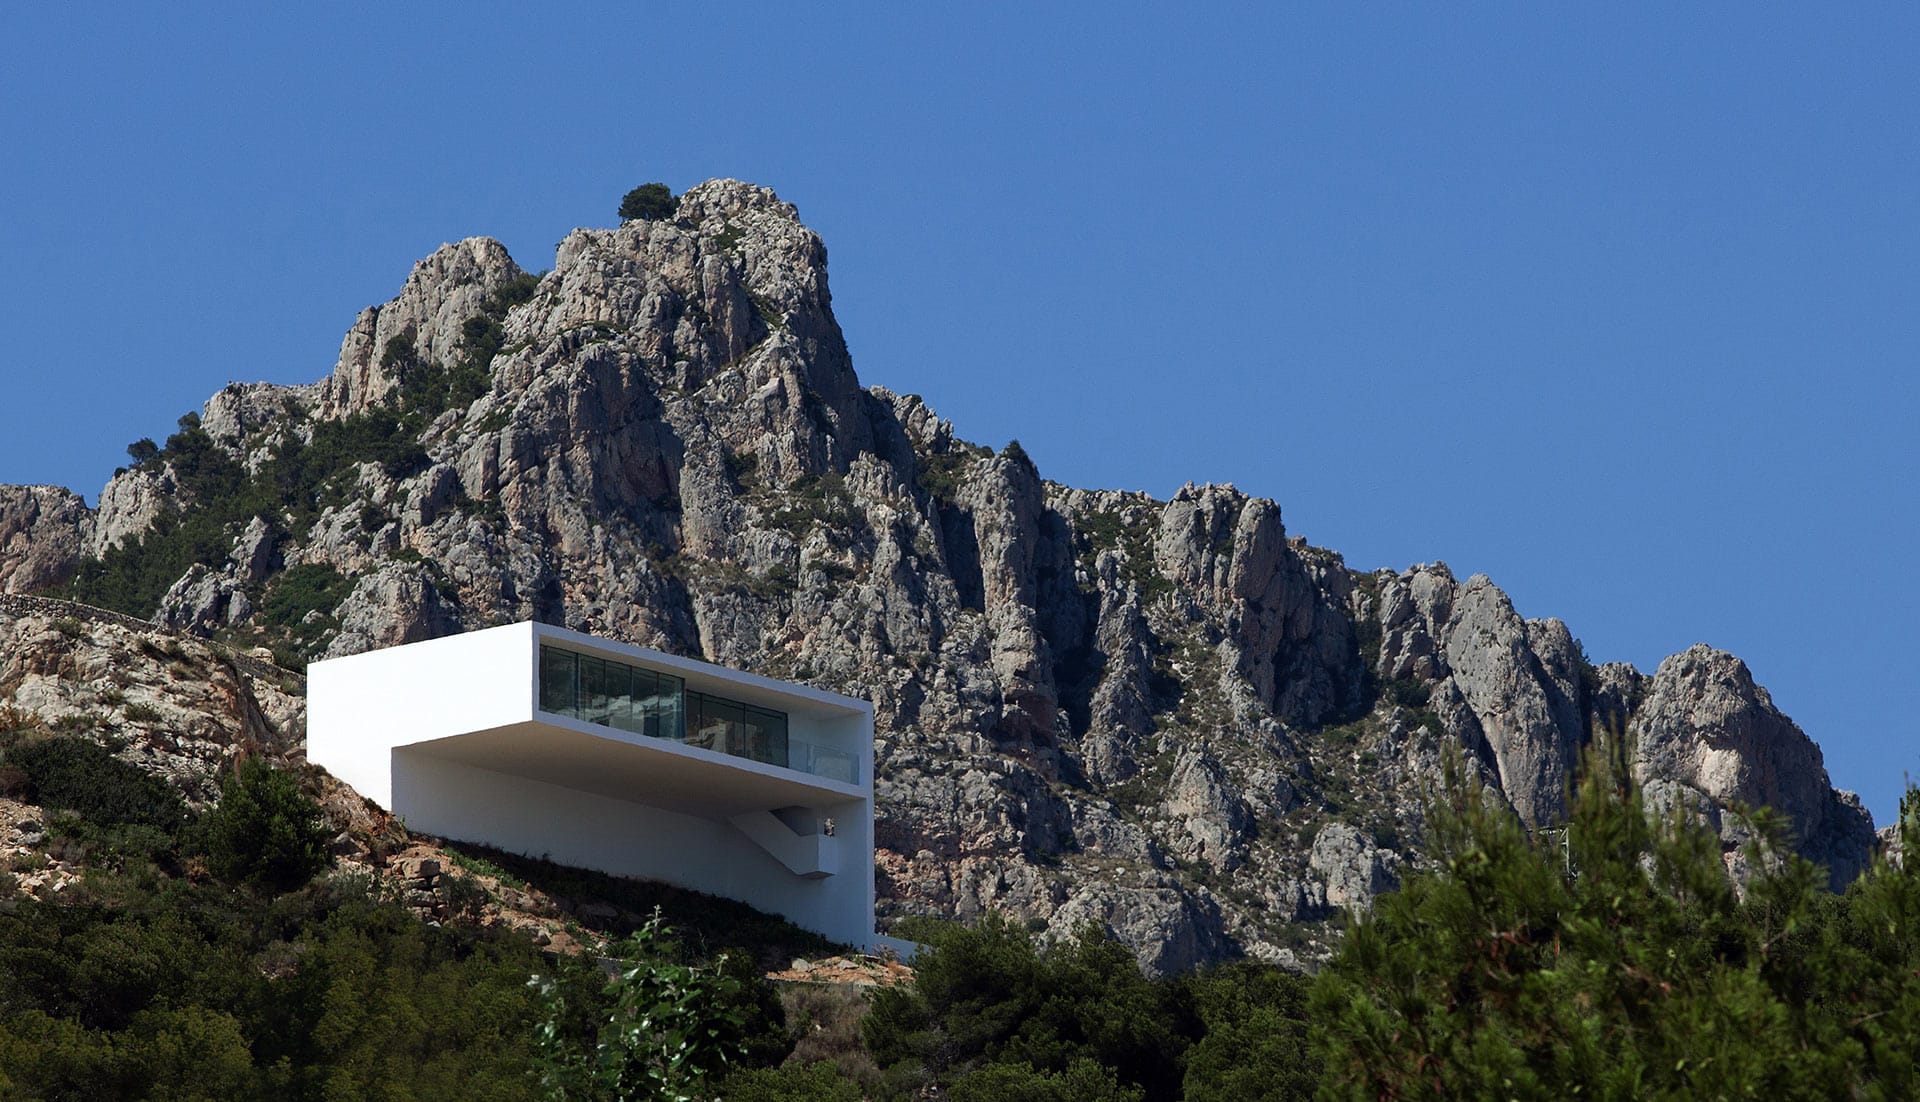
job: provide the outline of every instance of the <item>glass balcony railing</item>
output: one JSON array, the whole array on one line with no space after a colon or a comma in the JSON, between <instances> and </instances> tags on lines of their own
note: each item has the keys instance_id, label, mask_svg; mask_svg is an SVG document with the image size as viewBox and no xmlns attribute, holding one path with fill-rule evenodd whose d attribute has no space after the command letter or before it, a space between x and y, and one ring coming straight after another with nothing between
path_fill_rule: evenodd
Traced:
<instances>
[{"instance_id":1,"label":"glass balcony railing","mask_svg":"<svg viewBox=\"0 0 1920 1102\"><path fill-rule=\"evenodd\" d=\"M860 783L858 758L852 754L799 740L790 740L789 767L828 779L856 785Z\"/></svg>"},{"instance_id":2,"label":"glass balcony railing","mask_svg":"<svg viewBox=\"0 0 1920 1102\"><path fill-rule=\"evenodd\" d=\"M683 679L652 670L541 645L539 686L541 710L638 734L667 739L852 784L859 784L858 760L854 755L789 737L787 714L684 688Z\"/></svg>"}]
</instances>

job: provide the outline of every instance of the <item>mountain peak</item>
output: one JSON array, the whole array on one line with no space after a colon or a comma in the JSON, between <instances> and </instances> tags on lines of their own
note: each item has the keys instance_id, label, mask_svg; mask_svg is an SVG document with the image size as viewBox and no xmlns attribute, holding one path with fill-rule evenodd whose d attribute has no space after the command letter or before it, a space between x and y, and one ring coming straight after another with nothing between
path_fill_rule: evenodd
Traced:
<instances>
[{"instance_id":1,"label":"mountain peak","mask_svg":"<svg viewBox=\"0 0 1920 1102\"><path fill-rule=\"evenodd\" d=\"M856 695L874 701L882 915L1010 913L1041 926L1100 920L1160 971L1246 954L1287 962L1322 952L1333 911L1385 888L1419 849L1423 801L1450 746L1530 826L1564 816L1567 775L1596 728L1630 723L1648 788L1724 826L1738 802L1772 802L1841 883L1874 845L1865 812L1831 789L1817 750L1730 656L1696 647L1647 677L1620 665L1593 666L1560 620L1523 618L1489 577L1456 580L1444 564L1362 573L1286 531L1278 504L1223 484L1187 483L1171 499L1047 484L1022 451L970 445L917 398L861 388L832 309L824 244L772 190L730 179L690 188L670 216L569 233L545 276L528 274L489 237L447 244L416 264L395 297L354 320L332 374L308 387L232 386L106 487L97 513L59 490L0 487L0 589L50 586L197 633L332 656L530 618Z\"/></svg>"}]
</instances>

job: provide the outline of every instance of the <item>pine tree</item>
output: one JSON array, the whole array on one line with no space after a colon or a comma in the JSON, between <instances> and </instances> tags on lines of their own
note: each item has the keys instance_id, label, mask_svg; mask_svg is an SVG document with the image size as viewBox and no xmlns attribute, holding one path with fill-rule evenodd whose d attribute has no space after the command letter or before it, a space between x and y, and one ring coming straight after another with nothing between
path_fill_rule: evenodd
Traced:
<instances>
[{"instance_id":1,"label":"pine tree","mask_svg":"<svg viewBox=\"0 0 1920 1102\"><path fill-rule=\"evenodd\" d=\"M624 196L617 215L624 221L636 219L654 221L670 218L677 212L678 200L664 183L653 182L640 185Z\"/></svg>"},{"instance_id":2,"label":"pine tree","mask_svg":"<svg viewBox=\"0 0 1920 1102\"><path fill-rule=\"evenodd\" d=\"M1431 868L1357 920L1340 955L1315 987L1313 1000L1327 1076L1322 1097L1362 1099L1427 1098L1913 1098L1913 1053L1920 1030L1920 887L1913 872L1882 861L1843 898L1826 893L1823 873L1785 847L1782 827L1762 812L1750 817L1762 839L1743 898L1727 874L1716 835L1680 811L1651 817L1634 783L1622 740L1601 738L1584 760L1565 829L1532 832L1451 762L1431 817Z\"/></svg>"}]
</instances>

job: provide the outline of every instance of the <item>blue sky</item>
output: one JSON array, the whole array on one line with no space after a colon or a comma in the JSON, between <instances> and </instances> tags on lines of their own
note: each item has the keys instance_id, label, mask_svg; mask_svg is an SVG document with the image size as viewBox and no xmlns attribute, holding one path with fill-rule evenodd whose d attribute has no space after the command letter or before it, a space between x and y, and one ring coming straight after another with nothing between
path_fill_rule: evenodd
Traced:
<instances>
[{"instance_id":1,"label":"blue sky","mask_svg":"<svg viewBox=\"0 0 1920 1102\"><path fill-rule=\"evenodd\" d=\"M894 4L797 14L785 6L483 5L256 10L234 4L80 12L14 6L0 17L0 381L0 482L59 482L94 497L134 438L158 436L228 380L313 381L327 372L356 310L394 295L414 260L445 241L488 233L536 271L571 227L610 224L620 195L638 182L735 176L775 187L829 243L835 306L864 382L922 394L968 438L997 446L1017 437L1050 479L1168 494L1185 481L1226 481L1281 502L1289 528L1367 568L1437 560L1495 577L1525 615L1563 617L1596 660L1657 661L1700 640L1740 654L1884 824L1920 754L1911 630L1920 617L1907 559L1920 531L1916 292L1920 284L1920 18L1911 9L1617 6L1578 17L1533 6L1147 6L1075 13L981 3L925 15Z\"/></svg>"}]
</instances>

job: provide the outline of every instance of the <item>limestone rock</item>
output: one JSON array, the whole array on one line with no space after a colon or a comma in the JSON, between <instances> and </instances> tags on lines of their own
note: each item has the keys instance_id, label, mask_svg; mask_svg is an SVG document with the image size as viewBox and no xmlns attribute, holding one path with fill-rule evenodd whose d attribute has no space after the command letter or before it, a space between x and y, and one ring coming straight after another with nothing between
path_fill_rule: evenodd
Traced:
<instances>
[{"instance_id":1,"label":"limestone rock","mask_svg":"<svg viewBox=\"0 0 1920 1102\"><path fill-rule=\"evenodd\" d=\"M1904 867L1905 853L1904 840L1900 827L1900 823L1890 823L1876 832L1876 839L1879 851L1895 867Z\"/></svg>"},{"instance_id":2,"label":"limestone rock","mask_svg":"<svg viewBox=\"0 0 1920 1102\"><path fill-rule=\"evenodd\" d=\"M1581 709L1581 668L1577 646L1565 626L1556 620L1524 621L1506 596L1483 574L1458 585L1442 563L1387 577L1381 585L1377 611L1382 643L1375 671L1383 682L1407 685L1426 698L1468 749L1484 761L1496 785L1529 825L1556 821L1565 814L1564 780L1585 739L1586 718Z\"/></svg>"},{"instance_id":3,"label":"limestone rock","mask_svg":"<svg viewBox=\"0 0 1920 1102\"><path fill-rule=\"evenodd\" d=\"M1744 662L1700 643L1661 662L1632 726L1636 773L1659 803L1678 801L1702 808L1730 844L1746 840L1745 828L1724 811L1732 806L1771 807L1789 819L1800 852L1826 866L1836 889L1849 883L1869 864L1875 843L1872 821L1853 794L1832 790L1820 750L1790 719L1775 708L1766 690L1756 684Z\"/></svg>"},{"instance_id":4,"label":"limestone rock","mask_svg":"<svg viewBox=\"0 0 1920 1102\"><path fill-rule=\"evenodd\" d=\"M264 518L255 516L237 539L229 558L230 566L242 583L255 584L265 581L278 565L277 536Z\"/></svg>"},{"instance_id":5,"label":"limestone rock","mask_svg":"<svg viewBox=\"0 0 1920 1102\"><path fill-rule=\"evenodd\" d=\"M178 787L191 803L202 804L217 796L219 770L240 753L298 757L304 736L304 699L286 689L278 676L265 676L196 640L176 638L163 630L57 602L29 606L0 595L0 692L15 723L63 730L85 737L110 739L120 756L159 774Z\"/></svg>"},{"instance_id":6,"label":"limestone rock","mask_svg":"<svg viewBox=\"0 0 1920 1102\"><path fill-rule=\"evenodd\" d=\"M1151 976L1183 972L1220 958L1228 944L1222 928L1219 904L1208 894L1192 893L1164 883L1136 888L1089 886L1056 909L1050 921L1051 931L1070 932L1087 923L1098 927L1124 943L1135 947L1139 963Z\"/></svg>"},{"instance_id":7,"label":"limestone rock","mask_svg":"<svg viewBox=\"0 0 1920 1102\"><path fill-rule=\"evenodd\" d=\"M200 414L200 426L217 445L231 453L253 461L248 465L254 469L269 455L271 446L289 425L291 418L300 415L321 390L318 384L288 386L266 383L232 383L208 400Z\"/></svg>"},{"instance_id":8,"label":"limestone rock","mask_svg":"<svg viewBox=\"0 0 1920 1102\"><path fill-rule=\"evenodd\" d=\"M1311 726L1358 702L1359 671L1353 668L1351 624L1346 613L1348 579L1342 565L1307 562L1287 540L1277 504L1250 497L1229 486L1188 484L1164 507L1154 545L1155 565L1173 582L1192 591L1198 605L1219 620L1228 643L1225 657L1263 705L1283 720Z\"/></svg>"},{"instance_id":9,"label":"limestone rock","mask_svg":"<svg viewBox=\"0 0 1920 1102\"><path fill-rule=\"evenodd\" d=\"M391 563L360 579L335 614L341 625L339 633L326 651L327 658L437 637L455 631L457 623L425 569L413 564Z\"/></svg>"},{"instance_id":10,"label":"limestone rock","mask_svg":"<svg viewBox=\"0 0 1920 1102\"><path fill-rule=\"evenodd\" d=\"M444 246L416 264L400 294L389 303L362 311L343 342L335 372L323 384L318 399L323 415L339 417L364 411L391 395L402 384L404 371L387 354L394 341L408 342L420 362L455 363L461 354L462 327L469 318L481 314L487 297L523 273L497 241L478 236Z\"/></svg>"},{"instance_id":11,"label":"limestone rock","mask_svg":"<svg viewBox=\"0 0 1920 1102\"><path fill-rule=\"evenodd\" d=\"M178 504L178 483L171 469L149 463L129 468L115 475L101 492L88 553L96 558L149 529L163 511Z\"/></svg>"},{"instance_id":12,"label":"limestone rock","mask_svg":"<svg viewBox=\"0 0 1920 1102\"><path fill-rule=\"evenodd\" d=\"M242 590L240 582L228 573L214 571L203 564L196 563L163 595L154 618L154 623L171 630L206 634L218 626L245 620L252 612L251 602Z\"/></svg>"},{"instance_id":13,"label":"limestone rock","mask_svg":"<svg viewBox=\"0 0 1920 1102\"><path fill-rule=\"evenodd\" d=\"M1110 555L1101 560L1106 582L1095 640L1095 659L1104 669L1091 698L1088 728L1082 742L1085 766L1091 779L1109 785L1123 782L1138 772L1137 752L1154 727L1150 707L1151 658L1146 645L1148 634L1136 593L1116 586L1116 564Z\"/></svg>"},{"instance_id":14,"label":"limestone rock","mask_svg":"<svg viewBox=\"0 0 1920 1102\"><path fill-rule=\"evenodd\" d=\"M1379 894L1399 887L1398 869L1400 862L1398 855L1375 846L1350 824L1332 821L1321 828L1314 839L1309 858L1310 869L1324 882L1325 904L1335 908L1368 907Z\"/></svg>"},{"instance_id":15,"label":"limestone rock","mask_svg":"<svg viewBox=\"0 0 1920 1102\"><path fill-rule=\"evenodd\" d=\"M79 496L58 486L0 486L0 593L25 593L65 582L91 544L94 516Z\"/></svg>"},{"instance_id":16,"label":"limestone rock","mask_svg":"<svg viewBox=\"0 0 1920 1102\"><path fill-rule=\"evenodd\" d=\"M1229 785L1221 767L1206 753L1189 750L1182 753L1175 764L1165 810L1183 824L1184 834L1175 851L1189 860L1205 861L1221 871L1232 871L1244 862L1242 845L1253 822L1247 805Z\"/></svg>"}]
</instances>

